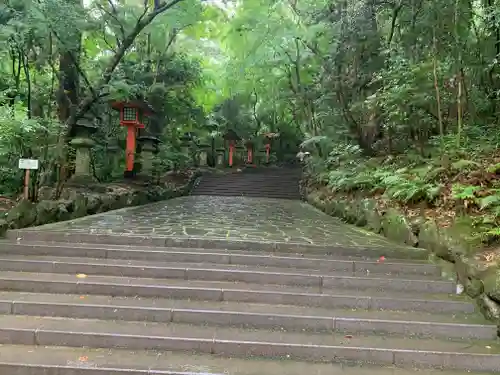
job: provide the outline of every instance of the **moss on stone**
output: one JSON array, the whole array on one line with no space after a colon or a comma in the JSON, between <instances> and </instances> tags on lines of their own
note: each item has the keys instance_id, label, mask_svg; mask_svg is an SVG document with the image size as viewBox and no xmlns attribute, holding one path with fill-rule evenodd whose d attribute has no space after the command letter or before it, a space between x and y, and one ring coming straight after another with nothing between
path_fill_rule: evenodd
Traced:
<instances>
[{"instance_id":1,"label":"moss on stone","mask_svg":"<svg viewBox=\"0 0 500 375\"><path fill-rule=\"evenodd\" d=\"M411 225L407 219L401 214L396 210L390 208L382 218L382 231L386 237L395 241L401 243L414 247L418 244L418 239L413 233Z\"/></svg>"},{"instance_id":2,"label":"moss on stone","mask_svg":"<svg viewBox=\"0 0 500 375\"><path fill-rule=\"evenodd\" d=\"M39 202L36 206L36 213L37 217L35 225L41 225L56 222L58 217L58 202L56 201L44 200Z\"/></svg>"},{"instance_id":3,"label":"moss on stone","mask_svg":"<svg viewBox=\"0 0 500 375\"><path fill-rule=\"evenodd\" d=\"M7 217L6 219L9 224L9 228L23 228L31 225L36 222L36 211L35 204L27 200L23 199L7 213Z\"/></svg>"},{"instance_id":4,"label":"moss on stone","mask_svg":"<svg viewBox=\"0 0 500 375\"><path fill-rule=\"evenodd\" d=\"M500 323L500 305L494 301L487 295L483 293L475 299L476 304L483 315L488 320L496 322L497 324Z\"/></svg>"},{"instance_id":5,"label":"moss on stone","mask_svg":"<svg viewBox=\"0 0 500 375\"><path fill-rule=\"evenodd\" d=\"M434 220L427 220L421 218L411 221L403 214L397 210L393 209L388 210L383 216L377 211L377 203L371 199L365 199L354 203L341 200L334 200L328 201L328 197L324 196L324 200L320 199L320 195L313 192L307 196L309 203L329 214L343 219L348 222L359 225L364 222L367 228L376 233L382 232L386 237L398 243L429 250L433 256L448 265L453 276L456 272L458 280L464 287L465 293L474 300L482 314L488 319L500 325L500 270L497 264L488 263L470 255L476 250L476 243L471 241L473 228L464 224L464 220L459 220L449 228L440 228Z\"/></svg>"},{"instance_id":6,"label":"moss on stone","mask_svg":"<svg viewBox=\"0 0 500 375\"><path fill-rule=\"evenodd\" d=\"M9 227L9 225L7 221L3 219L0 219L0 237L5 235Z\"/></svg>"},{"instance_id":7,"label":"moss on stone","mask_svg":"<svg viewBox=\"0 0 500 375\"><path fill-rule=\"evenodd\" d=\"M8 212L4 221L3 226L15 229L28 227L34 225L42 225L56 222L69 220L89 215L132 206L140 205L167 199L184 195L188 193L194 180L198 175L196 172L191 178L186 185L179 188L172 188L160 186L151 186L144 189L140 189L133 191L124 189L116 191L111 188L107 188L101 187L98 193L96 190L88 194L71 191L64 194L62 199L56 201L48 199L51 195L50 189L45 189L43 196L44 199L37 203L24 200L20 202ZM0 235L5 234L5 229L0 222Z\"/></svg>"},{"instance_id":8,"label":"moss on stone","mask_svg":"<svg viewBox=\"0 0 500 375\"><path fill-rule=\"evenodd\" d=\"M380 233L382 229L382 216L379 212L375 201L370 199L364 199L361 203L364 216L366 220L366 224L367 228L376 233Z\"/></svg>"},{"instance_id":9,"label":"moss on stone","mask_svg":"<svg viewBox=\"0 0 500 375\"><path fill-rule=\"evenodd\" d=\"M88 207L88 202L87 197L83 194L78 194L75 194L73 202L74 205L73 210L72 219L77 218L83 217L87 215Z\"/></svg>"}]
</instances>

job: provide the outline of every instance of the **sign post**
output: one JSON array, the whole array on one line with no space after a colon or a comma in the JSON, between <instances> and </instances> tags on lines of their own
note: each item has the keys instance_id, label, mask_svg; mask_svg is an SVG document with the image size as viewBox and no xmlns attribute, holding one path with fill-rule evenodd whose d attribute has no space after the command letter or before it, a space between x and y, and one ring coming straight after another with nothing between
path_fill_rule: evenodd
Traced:
<instances>
[{"instance_id":1,"label":"sign post","mask_svg":"<svg viewBox=\"0 0 500 375\"><path fill-rule=\"evenodd\" d=\"M20 169L24 169L25 171L24 186L24 197L27 201L29 198L29 190L30 174L30 170L37 170L39 167L39 161L35 159L19 159L19 163L18 168Z\"/></svg>"}]
</instances>

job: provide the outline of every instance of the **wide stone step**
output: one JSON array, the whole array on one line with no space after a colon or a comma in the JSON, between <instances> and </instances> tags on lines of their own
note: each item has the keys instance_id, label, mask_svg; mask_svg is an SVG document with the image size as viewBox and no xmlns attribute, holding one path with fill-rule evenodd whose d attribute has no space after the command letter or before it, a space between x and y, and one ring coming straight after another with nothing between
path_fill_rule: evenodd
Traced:
<instances>
[{"instance_id":1,"label":"wide stone step","mask_svg":"<svg viewBox=\"0 0 500 375\"><path fill-rule=\"evenodd\" d=\"M135 350L189 351L193 352L220 355L226 357L261 357L272 358L289 357L294 359L317 362L346 361L357 361L389 365L394 364L402 366L433 366L478 371L500 371L500 356L488 341L456 341L418 338L414 339L391 336L361 335L350 335L331 333L294 332L206 326L195 326L187 324L134 322L124 321L119 322L99 320L2 315L0 319L0 343L20 345L57 346L106 348L123 348Z\"/></svg>"},{"instance_id":2,"label":"wide stone step","mask_svg":"<svg viewBox=\"0 0 500 375\"><path fill-rule=\"evenodd\" d=\"M8 375L163 375L300 375L308 374L317 375L463 375L472 373L455 370L450 371L430 369L410 369L396 368L391 365L379 367L366 365L360 366L347 366L343 364L311 363L295 361L285 357L279 361L251 358L231 358L215 357L210 355L176 352L141 351L121 349L97 349L62 347L54 347L3 345L0 363L0 373Z\"/></svg>"},{"instance_id":3,"label":"wide stone step","mask_svg":"<svg viewBox=\"0 0 500 375\"><path fill-rule=\"evenodd\" d=\"M29 272L33 269L40 272L50 272L59 273L63 264L87 267L91 265L96 267L89 274L99 274L97 270L109 265L111 269L105 272L113 272L113 268L119 271L129 266L131 274L133 269L151 269L154 274L164 277L160 270L155 269L181 268L186 270L200 269L246 271L250 271L270 273L315 275L319 277L324 276L374 277L378 278L382 277L406 279L421 279L437 281L442 281L439 268L431 264L389 263L337 260L315 269L314 264L320 260L298 258L294 259L252 256L234 256L214 253L200 260L200 253L178 252L167 253L163 259L154 260L155 256L148 257L148 253L145 254L139 251L128 251L112 250L107 253L110 257L93 258L89 257L46 255L14 255L0 253L0 270L7 271L22 271ZM128 276L151 277L159 276L147 276L148 271L134 275L128 274ZM134 258L137 253L141 255L139 260ZM294 262L299 266L293 267ZM158 255L154 251L153 255ZM202 262L207 260L212 262ZM266 263L267 258L270 262ZM121 273L117 275L126 275Z\"/></svg>"},{"instance_id":4,"label":"wide stone step","mask_svg":"<svg viewBox=\"0 0 500 375\"><path fill-rule=\"evenodd\" d=\"M292 270L296 272L342 272L353 276L358 275L378 274L391 275L423 275L431 277L439 277L441 272L438 266L424 262L417 262L407 263L395 260L371 260L364 258L347 257L338 259L330 257L307 257L279 255L267 253L215 250L171 248L130 247L106 245L74 244L20 243L0 242L0 257L11 257L15 260L29 255L32 260L44 259L32 256L48 256L59 257L59 260L67 260L74 257L80 262L85 258L113 260L142 261L146 264L153 263L158 266L162 263L190 263L189 267L205 264L204 268L217 264L227 266L236 267L240 266L279 267L285 271Z\"/></svg>"},{"instance_id":5,"label":"wide stone step","mask_svg":"<svg viewBox=\"0 0 500 375\"><path fill-rule=\"evenodd\" d=\"M265 198L288 199L296 199L296 200L300 199L300 195L295 193L291 194L284 194L279 192L271 193L260 192L250 191L245 192L239 190L221 191L213 189L210 189L205 191L192 191L191 195L215 196L236 197L256 197Z\"/></svg>"},{"instance_id":6,"label":"wide stone step","mask_svg":"<svg viewBox=\"0 0 500 375\"><path fill-rule=\"evenodd\" d=\"M44 248L56 248L63 247L67 249L75 248L80 249L133 250L148 252L150 251L157 252L194 253L201 254L223 254L227 256L259 256L290 259L301 259L308 260L312 259L320 262L345 260L350 261L367 261L380 263L379 257L368 252L358 255L349 253L345 255L321 254L309 254L298 252L289 252L281 253L267 250L258 246L248 249L217 248L162 246L149 246L130 244L126 245L122 244L113 244L89 242L89 243L61 241L50 242L44 241L26 241L21 238L17 240L0 240L0 252L17 254L10 248L15 248L15 251L33 251L25 254L37 255L41 251L43 255ZM402 263L435 266L429 263L427 259L394 258L396 259L386 259L380 264L395 263ZM180 243L183 244L182 238Z\"/></svg>"},{"instance_id":7,"label":"wide stone step","mask_svg":"<svg viewBox=\"0 0 500 375\"><path fill-rule=\"evenodd\" d=\"M229 185L225 185L223 186L200 186L193 189L193 192L199 191L208 192L212 191L221 192L237 192L252 193L273 194L277 194L290 195L297 194L300 192L298 188L291 189L289 188L282 188L284 189L278 187L265 189L263 188L256 189L254 188L233 186Z\"/></svg>"},{"instance_id":8,"label":"wide stone step","mask_svg":"<svg viewBox=\"0 0 500 375\"><path fill-rule=\"evenodd\" d=\"M265 181L261 182L257 181L233 181L227 180L225 181L217 180L208 181L202 180L194 186L199 187L221 188L226 187L244 188L249 190L253 189L258 190L262 189L265 190L276 190L282 188L287 189L285 190L297 189L299 188L299 184L297 180L286 180L280 179L279 182L275 182Z\"/></svg>"},{"instance_id":9,"label":"wide stone step","mask_svg":"<svg viewBox=\"0 0 500 375\"><path fill-rule=\"evenodd\" d=\"M124 261L105 262L101 260L83 259L77 260L69 258L64 259L56 258L20 259L1 257L0 262L0 271L31 272L70 274L79 274L135 277L148 278L237 282L260 284L272 284L310 287L317 293L324 291L341 288L352 289L368 289L375 288L381 291L396 291L426 293L441 293L452 294L455 290L455 282L426 279L415 279L401 278L394 274L392 278L384 277L364 277L300 273L285 272L281 269L276 268L265 271L257 268L236 268L220 267L212 268L208 266L204 268L176 265L165 265L161 266L143 262L138 264Z\"/></svg>"},{"instance_id":10,"label":"wide stone step","mask_svg":"<svg viewBox=\"0 0 500 375\"><path fill-rule=\"evenodd\" d=\"M207 189L196 189L192 191L191 195L206 195L229 196L235 196L258 197L272 198L283 199L294 198L301 197L298 191L294 192L272 191L259 191L239 189L219 189L209 188Z\"/></svg>"},{"instance_id":11,"label":"wide stone step","mask_svg":"<svg viewBox=\"0 0 500 375\"><path fill-rule=\"evenodd\" d=\"M496 336L496 326L485 323L484 318L475 314L464 314L450 315L381 310L347 309L329 309L309 307L227 302L196 301L168 299L157 299L126 297L109 297L105 296L33 293L0 292L0 313L4 314L113 320L185 323L200 325L210 325L244 327L252 327L262 329L285 329L291 331L310 331L343 332L347 334L370 333L396 334L407 336L494 340Z\"/></svg>"},{"instance_id":12,"label":"wide stone step","mask_svg":"<svg viewBox=\"0 0 500 375\"><path fill-rule=\"evenodd\" d=\"M267 250L263 247L256 246L249 249L217 248L195 247L161 246L138 244L115 244L107 243L56 241L52 242L42 241L27 241L21 238L15 240L11 233L8 240L0 240L0 253L23 255L58 255L65 256L64 251L71 255L66 256L74 256L75 252L81 256L98 258L107 257L106 251L116 251L117 255L119 250L161 254L182 253L194 253L204 261L208 261L215 254L230 257L234 260L243 257L264 259L271 262L275 259L284 259L285 264L292 262L290 267L298 267L297 259L304 262L314 261L313 265L307 268L314 268L323 264L332 264L341 261L353 262L358 261L375 263L379 265L394 264L408 264L420 266L424 265L435 269L439 268L429 263L427 259L395 258L386 258L381 262L378 255L378 250L375 254L368 251L360 253L348 252L343 255L324 254L294 252L290 251L282 253ZM179 244L184 245L183 239L179 238ZM32 232L41 232L33 227ZM203 258L205 253L209 258ZM101 236L96 233L96 237Z\"/></svg>"},{"instance_id":13,"label":"wide stone step","mask_svg":"<svg viewBox=\"0 0 500 375\"><path fill-rule=\"evenodd\" d=\"M447 295L425 294L398 292L389 292L372 289L359 290L341 288L322 293L317 293L317 288L243 283L209 281L171 280L92 275L81 279L76 275L44 273L0 272L0 290L24 292L104 295L130 297L134 296L213 301L240 302L291 305L331 308L354 308L400 310L450 313L470 313L475 311L474 305L467 301L446 299Z\"/></svg>"},{"instance_id":14,"label":"wide stone step","mask_svg":"<svg viewBox=\"0 0 500 375\"><path fill-rule=\"evenodd\" d=\"M250 192L254 191L263 192L274 192L293 193L299 191L299 186L294 186L290 184L283 184L283 186L258 186L252 185L250 186L246 185L224 184L201 184L194 188L194 190L203 189L212 190L228 190L226 191L235 190L241 190Z\"/></svg>"},{"instance_id":15,"label":"wide stone step","mask_svg":"<svg viewBox=\"0 0 500 375\"><path fill-rule=\"evenodd\" d=\"M403 250L396 245L392 247L372 245L368 246L347 246L333 243L328 246L316 245L290 241L286 242L261 242L249 240L212 238L208 237L177 237L129 235L94 233L86 233L86 231L67 231L45 226L18 230L11 230L6 233L7 241L0 241L0 250L14 244L30 246L34 243L50 243L54 245L71 244L84 244L88 247L92 245L104 246L115 245L128 247L135 246L155 248L161 250L167 248L200 249L212 251L217 250L243 251L253 253L261 253L266 252L278 255L294 254L308 257L329 256L337 257L376 258L383 256L391 261L400 260L428 260L428 250L417 248Z\"/></svg>"},{"instance_id":16,"label":"wide stone step","mask_svg":"<svg viewBox=\"0 0 500 375\"><path fill-rule=\"evenodd\" d=\"M200 179L198 184L205 184L220 185L224 183L234 184L245 185L249 183L253 184L257 188L261 186L272 186L281 185L285 186L285 183L299 185L299 178L294 176L290 177L284 176L277 176L272 178L268 177L262 178L247 177L241 178L236 177L224 178L209 178L211 179L204 178Z\"/></svg>"},{"instance_id":17,"label":"wide stone step","mask_svg":"<svg viewBox=\"0 0 500 375\"><path fill-rule=\"evenodd\" d=\"M208 184L221 186L225 184L237 185L246 186L251 186L257 188L264 186L270 186L268 187L277 186L299 186L300 182L299 178L293 177L280 177L278 176L272 179L268 178L219 178L207 179L203 178L196 184L199 185Z\"/></svg>"},{"instance_id":18,"label":"wide stone step","mask_svg":"<svg viewBox=\"0 0 500 375\"><path fill-rule=\"evenodd\" d=\"M193 191L190 195L197 196L208 196L231 197L264 198L272 198L285 200L287 199L300 200L300 195L298 192L294 193L284 193L280 192L268 193L248 191L233 190L227 191L222 191L211 189L207 190Z\"/></svg>"}]
</instances>

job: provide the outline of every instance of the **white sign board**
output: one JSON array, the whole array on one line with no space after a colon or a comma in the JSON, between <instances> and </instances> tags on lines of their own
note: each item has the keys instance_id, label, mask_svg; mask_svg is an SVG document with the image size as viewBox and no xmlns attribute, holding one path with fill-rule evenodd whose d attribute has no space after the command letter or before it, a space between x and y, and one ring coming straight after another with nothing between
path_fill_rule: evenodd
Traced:
<instances>
[{"instance_id":1,"label":"white sign board","mask_svg":"<svg viewBox=\"0 0 500 375\"><path fill-rule=\"evenodd\" d=\"M32 170L37 170L39 167L39 161L35 159L19 159L19 169Z\"/></svg>"}]
</instances>

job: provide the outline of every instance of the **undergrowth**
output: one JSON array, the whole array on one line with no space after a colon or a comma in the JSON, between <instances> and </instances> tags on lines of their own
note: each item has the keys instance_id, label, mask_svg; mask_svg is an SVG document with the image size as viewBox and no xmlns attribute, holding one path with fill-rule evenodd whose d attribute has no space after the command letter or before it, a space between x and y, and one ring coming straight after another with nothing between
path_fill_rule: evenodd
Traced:
<instances>
[{"instance_id":1,"label":"undergrowth","mask_svg":"<svg viewBox=\"0 0 500 375\"><path fill-rule=\"evenodd\" d=\"M458 150L448 147L430 149L428 158L411 151L406 154L367 158L362 156L358 148L347 145L338 145L332 149L327 160L312 156L308 161L308 168L311 178L310 182L327 191L332 197L339 196L349 199L358 199L362 197L370 197L375 199L381 208L395 206L412 215L432 216L441 226L449 226L451 221L456 220L467 221L476 236L480 236L482 241L488 243L497 242L500 238L500 153L495 146L486 147L483 141Z\"/></svg>"}]
</instances>

